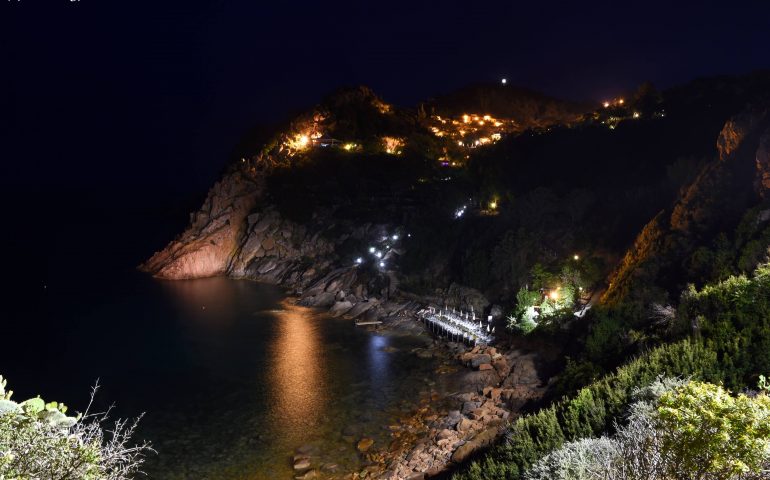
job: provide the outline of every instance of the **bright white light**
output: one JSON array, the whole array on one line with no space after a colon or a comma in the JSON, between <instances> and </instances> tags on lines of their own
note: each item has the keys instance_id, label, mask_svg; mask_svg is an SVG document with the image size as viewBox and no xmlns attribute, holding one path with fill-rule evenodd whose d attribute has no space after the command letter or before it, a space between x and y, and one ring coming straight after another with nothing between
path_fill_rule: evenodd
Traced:
<instances>
[{"instance_id":1,"label":"bright white light","mask_svg":"<svg viewBox=\"0 0 770 480\"><path fill-rule=\"evenodd\" d=\"M392 237L392 240L396 241L397 239L398 241L399 236L396 234L395 233Z\"/></svg>"},{"instance_id":2,"label":"bright white light","mask_svg":"<svg viewBox=\"0 0 770 480\"><path fill-rule=\"evenodd\" d=\"M384 261L380 261L379 264L380 267L385 267L385 263Z\"/></svg>"},{"instance_id":3,"label":"bright white light","mask_svg":"<svg viewBox=\"0 0 770 480\"><path fill-rule=\"evenodd\" d=\"M412 234L407 234L407 238L408 236L410 239L411 235Z\"/></svg>"},{"instance_id":4,"label":"bright white light","mask_svg":"<svg viewBox=\"0 0 770 480\"><path fill-rule=\"evenodd\" d=\"M507 84L507 80L506 78L502 78L501 81L502 85L506 85Z\"/></svg>"},{"instance_id":5,"label":"bright white light","mask_svg":"<svg viewBox=\"0 0 770 480\"><path fill-rule=\"evenodd\" d=\"M363 261L364 260L360 257L359 256L356 260L357 265L358 264L361 264Z\"/></svg>"},{"instance_id":6,"label":"bright white light","mask_svg":"<svg viewBox=\"0 0 770 480\"><path fill-rule=\"evenodd\" d=\"M378 251L375 254L376 257L378 258L382 258L382 252Z\"/></svg>"},{"instance_id":7,"label":"bright white light","mask_svg":"<svg viewBox=\"0 0 770 480\"><path fill-rule=\"evenodd\" d=\"M369 253L374 253L376 249L374 248L376 247L369 247Z\"/></svg>"},{"instance_id":8,"label":"bright white light","mask_svg":"<svg viewBox=\"0 0 770 480\"><path fill-rule=\"evenodd\" d=\"M573 259L577 261L578 259L579 261L579 255L575 254L573 257Z\"/></svg>"}]
</instances>

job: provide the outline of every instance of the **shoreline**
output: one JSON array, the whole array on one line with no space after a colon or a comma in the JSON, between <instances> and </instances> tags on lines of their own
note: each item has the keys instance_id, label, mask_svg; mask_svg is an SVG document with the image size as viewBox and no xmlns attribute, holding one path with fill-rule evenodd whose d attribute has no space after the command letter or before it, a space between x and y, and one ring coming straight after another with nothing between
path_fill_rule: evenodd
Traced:
<instances>
[{"instance_id":1,"label":"shoreline","mask_svg":"<svg viewBox=\"0 0 770 480\"><path fill-rule=\"evenodd\" d=\"M389 445L380 445L366 437L355 439L357 450L366 463L363 469L356 472L338 472L329 470L327 465L314 465L313 456L298 448L292 460L296 479L354 479L371 478L393 480L407 479L413 480L430 478L445 474L474 454L497 441L504 432L505 424L516 417L526 402L539 400L548 388L537 372L538 354L517 349L501 351L494 347L484 346L469 346L433 337L416 318L416 310L420 307L413 298L398 307L388 308L389 300L378 306L384 311L392 310L394 314L376 318L383 324L361 327L372 333L413 336L432 340L426 347L412 349L411 354L428 359L438 360L432 385L441 384L448 390L443 393L433 388L419 392L415 400L417 407L401 416L396 423L381 426L391 432ZM289 294L284 300L299 305L302 297ZM350 327L357 328L353 319L344 314L336 316L350 320ZM318 308L319 312L335 317L331 309Z\"/></svg>"}]
</instances>

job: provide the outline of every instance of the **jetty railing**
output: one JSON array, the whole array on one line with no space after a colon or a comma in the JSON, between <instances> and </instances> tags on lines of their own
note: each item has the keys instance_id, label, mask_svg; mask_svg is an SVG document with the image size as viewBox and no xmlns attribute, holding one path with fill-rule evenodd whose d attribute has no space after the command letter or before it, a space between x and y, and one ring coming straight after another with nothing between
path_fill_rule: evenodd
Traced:
<instances>
[{"instance_id":1,"label":"jetty railing","mask_svg":"<svg viewBox=\"0 0 770 480\"><path fill-rule=\"evenodd\" d=\"M451 340L473 345L490 343L494 338L494 328L489 321L491 320L488 316L486 322L476 319L475 312L458 312L453 308L451 312L446 306L443 310L432 307L428 307L418 311L417 316L432 333Z\"/></svg>"}]
</instances>

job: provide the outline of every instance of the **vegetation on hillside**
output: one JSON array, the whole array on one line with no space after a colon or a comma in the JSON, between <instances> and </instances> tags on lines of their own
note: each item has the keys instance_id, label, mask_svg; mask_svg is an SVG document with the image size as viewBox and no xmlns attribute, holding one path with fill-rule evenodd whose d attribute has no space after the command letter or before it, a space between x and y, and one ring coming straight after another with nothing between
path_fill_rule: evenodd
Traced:
<instances>
[{"instance_id":1,"label":"vegetation on hillside","mask_svg":"<svg viewBox=\"0 0 770 480\"><path fill-rule=\"evenodd\" d=\"M623 414L632 402L635 389L651 383L659 376L681 376L722 385L736 391L758 383L761 375L770 371L770 299L770 265L763 264L750 276L734 276L699 290L692 288L686 292L670 326L671 338L683 338L675 343L664 343L647 351L619 368L613 373L599 378L575 393L531 414L519 418L511 424L505 441L456 475L456 479L519 479L541 459L567 442L574 442L587 437L597 437L613 430L616 424L623 421ZM705 388L703 395L704 402L713 392Z\"/></svg>"}]
</instances>

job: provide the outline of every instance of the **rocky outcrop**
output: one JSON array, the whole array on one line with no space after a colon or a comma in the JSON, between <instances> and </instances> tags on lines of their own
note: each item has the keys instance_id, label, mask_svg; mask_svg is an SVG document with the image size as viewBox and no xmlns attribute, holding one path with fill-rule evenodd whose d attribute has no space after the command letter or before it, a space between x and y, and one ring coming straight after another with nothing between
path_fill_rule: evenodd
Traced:
<instances>
[{"instance_id":1,"label":"rocky outcrop","mask_svg":"<svg viewBox=\"0 0 770 480\"><path fill-rule=\"evenodd\" d=\"M471 456L495 442L504 431L505 425L526 402L539 399L545 391L536 368L536 355L515 350L502 354L492 347L472 347L457 354L456 361L477 370L457 372L465 391L452 396L458 408L436 418L432 416L427 425L427 433L423 440L403 451L380 478L395 479L412 478L421 475L432 476L446 471L450 466L463 462ZM481 368L493 364L492 375L483 382L477 383L477 375L490 371Z\"/></svg>"},{"instance_id":2,"label":"rocky outcrop","mask_svg":"<svg viewBox=\"0 0 770 480\"><path fill-rule=\"evenodd\" d=\"M762 198L767 199L770 195L770 128L767 128L760 138L758 147L756 153L755 161L757 174L755 187Z\"/></svg>"},{"instance_id":3,"label":"rocky outcrop","mask_svg":"<svg viewBox=\"0 0 770 480\"><path fill-rule=\"evenodd\" d=\"M174 279L188 279L220 275L228 273L228 264L237 251L245 226L244 220L253 207L259 195L258 184L239 170L233 170L227 174L211 188L203 205L197 212L191 214L190 225L183 233L163 250L154 255L139 268L161 278Z\"/></svg>"},{"instance_id":4,"label":"rocky outcrop","mask_svg":"<svg viewBox=\"0 0 770 480\"><path fill-rule=\"evenodd\" d=\"M656 285L681 288L676 282L684 259L699 246L709 244L718 232L732 229L746 210L755 205L767 194L766 182L770 184L770 160L768 156L768 129L770 118L767 108L751 108L726 122L716 143L717 159L706 165L693 182L685 188L672 207L661 212L644 228L617 268L610 277L608 287L601 300L606 303L613 303L634 295L640 290L649 294ZM661 290L657 295L666 295Z\"/></svg>"}]
</instances>

